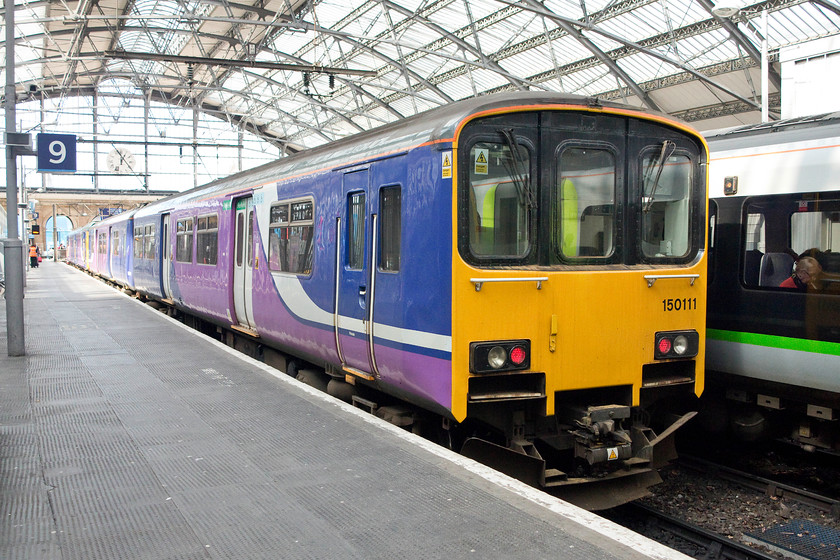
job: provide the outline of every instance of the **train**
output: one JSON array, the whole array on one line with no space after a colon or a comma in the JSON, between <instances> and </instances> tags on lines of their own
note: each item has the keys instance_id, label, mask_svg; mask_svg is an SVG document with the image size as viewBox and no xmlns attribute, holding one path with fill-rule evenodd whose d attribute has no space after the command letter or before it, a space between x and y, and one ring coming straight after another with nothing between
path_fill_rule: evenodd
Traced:
<instances>
[{"instance_id":1,"label":"train","mask_svg":"<svg viewBox=\"0 0 840 560\"><path fill-rule=\"evenodd\" d=\"M809 451L840 452L840 236L840 112L735 128L706 135L710 151L710 231L706 390L703 396L703 412L697 423L713 434L727 434L741 441L754 442L782 439ZM809 258L816 270L804 270Z\"/></svg>"},{"instance_id":2,"label":"train","mask_svg":"<svg viewBox=\"0 0 840 560\"><path fill-rule=\"evenodd\" d=\"M696 414L703 388L706 321L707 146L699 133L674 118L592 98L544 92L517 92L468 99L266 164L85 226L69 234L68 261L180 315L205 332L281 363L286 372L360 407L588 509L603 509L640 497L661 480L657 470L674 457L673 433Z\"/></svg>"}]
</instances>

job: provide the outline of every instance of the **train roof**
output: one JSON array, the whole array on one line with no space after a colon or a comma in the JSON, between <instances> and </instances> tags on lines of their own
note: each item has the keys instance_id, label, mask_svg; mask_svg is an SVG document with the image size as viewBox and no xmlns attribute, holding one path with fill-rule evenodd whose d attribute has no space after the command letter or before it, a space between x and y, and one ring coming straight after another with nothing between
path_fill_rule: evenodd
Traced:
<instances>
[{"instance_id":1,"label":"train roof","mask_svg":"<svg viewBox=\"0 0 840 560\"><path fill-rule=\"evenodd\" d=\"M519 91L502 93L466 99L422 113L317 147L222 178L184 192L164 198L138 210L135 216L140 217L160 211L161 207L173 207L218 193L243 189L318 170L348 167L354 163L349 160L349 154L361 160L400 152L422 144L453 137L459 124L471 115L504 107L517 105L526 106L569 104L649 113L676 122L673 117L617 103L605 102L596 98L552 92Z\"/></svg>"},{"instance_id":2,"label":"train roof","mask_svg":"<svg viewBox=\"0 0 840 560\"><path fill-rule=\"evenodd\" d=\"M703 134L712 151L723 151L732 149L749 148L777 144L821 139L832 137L840 137L840 112L834 112L810 116L794 118L707 132Z\"/></svg>"}]
</instances>

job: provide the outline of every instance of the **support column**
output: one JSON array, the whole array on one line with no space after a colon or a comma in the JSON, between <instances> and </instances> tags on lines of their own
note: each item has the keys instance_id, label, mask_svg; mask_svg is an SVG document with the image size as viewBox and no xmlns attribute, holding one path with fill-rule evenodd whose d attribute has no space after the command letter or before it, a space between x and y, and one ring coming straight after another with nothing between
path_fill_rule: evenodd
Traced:
<instances>
[{"instance_id":1,"label":"support column","mask_svg":"<svg viewBox=\"0 0 840 560\"><path fill-rule=\"evenodd\" d=\"M193 157L193 177L194 187L198 187L198 180L197 176L198 166L198 148L197 143L198 125L199 115L197 106L194 103L193 108L193 135L192 139Z\"/></svg>"},{"instance_id":2,"label":"support column","mask_svg":"<svg viewBox=\"0 0 840 560\"><path fill-rule=\"evenodd\" d=\"M148 135L150 106L150 93L144 88L143 92L144 98L144 175L143 179L145 192L149 193L149 139Z\"/></svg>"},{"instance_id":3,"label":"support column","mask_svg":"<svg viewBox=\"0 0 840 560\"><path fill-rule=\"evenodd\" d=\"M52 206L53 232L52 230L53 248L53 261L57 263L58 259L57 227L56 204L53 204Z\"/></svg>"},{"instance_id":4,"label":"support column","mask_svg":"<svg viewBox=\"0 0 840 560\"><path fill-rule=\"evenodd\" d=\"M18 200L16 147L6 144L6 174L8 238L4 240L4 264L6 292L7 348L9 356L25 356L25 339L23 297L23 244L19 236L18 217ZM14 18L15 7L13 0L5 0L5 41L6 63L5 106L5 123L7 133L16 133L15 51Z\"/></svg>"},{"instance_id":5,"label":"support column","mask_svg":"<svg viewBox=\"0 0 840 560\"><path fill-rule=\"evenodd\" d=\"M97 92L95 89L92 95L93 104L92 108L93 124L92 122L93 130L92 148L93 152L93 184L95 193L99 192L98 146L98 97Z\"/></svg>"}]
</instances>

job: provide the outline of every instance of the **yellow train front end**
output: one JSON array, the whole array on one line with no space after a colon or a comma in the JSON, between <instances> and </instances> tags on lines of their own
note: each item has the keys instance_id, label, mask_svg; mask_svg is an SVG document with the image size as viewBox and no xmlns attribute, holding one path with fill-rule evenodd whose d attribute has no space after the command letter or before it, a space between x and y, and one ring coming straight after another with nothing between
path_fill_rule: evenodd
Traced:
<instances>
[{"instance_id":1,"label":"yellow train front end","mask_svg":"<svg viewBox=\"0 0 840 560\"><path fill-rule=\"evenodd\" d=\"M502 108L475 115L463 122L456 139L457 180L455 184L452 339L453 382L452 407L464 453L590 509L603 509L645 495L647 487L660 481L656 468L674 457L673 432L694 415L703 384L706 295L706 147L700 135L673 121L623 108L568 104Z\"/></svg>"}]
</instances>

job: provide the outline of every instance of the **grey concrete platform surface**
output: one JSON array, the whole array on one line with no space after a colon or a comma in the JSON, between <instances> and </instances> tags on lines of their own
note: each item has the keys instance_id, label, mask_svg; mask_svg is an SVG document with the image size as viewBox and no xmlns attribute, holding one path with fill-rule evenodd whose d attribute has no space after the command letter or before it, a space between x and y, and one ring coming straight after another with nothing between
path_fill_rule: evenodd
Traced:
<instances>
[{"instance_id":1,"label":"grey concrete platform surface","mask_svg":"<svg viewBox=\"0 0 840 560\"><path fill-rule=\"evenodd\" d=\"M0 305L0 559L109 559L463 559L601 559L686 558L678 553L438 447L309 388L267 366L237 354L65 264L47 262L29 272L25 303L27 356L10 358L6 348L5 301Z\"/></svg>"}]
</instances>

